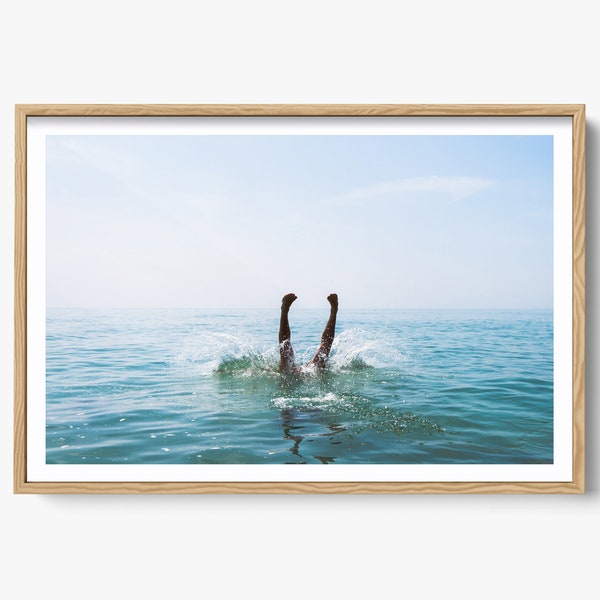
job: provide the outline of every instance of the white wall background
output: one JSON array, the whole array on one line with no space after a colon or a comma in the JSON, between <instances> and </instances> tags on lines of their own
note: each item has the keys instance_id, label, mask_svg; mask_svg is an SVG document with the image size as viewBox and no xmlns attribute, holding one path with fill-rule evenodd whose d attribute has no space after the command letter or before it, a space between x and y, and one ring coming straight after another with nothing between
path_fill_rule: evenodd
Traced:
<instances>
[{"instance_id":1,"label":"white wall background","mask_svg":"<svg viewBox=\"0 0 600 600\"><path fill-rule=\"evenodd\" d=\"M262 598L391 597L424 598L592 598L597 591L598 539L600 532L597 381L598 344L597 283L599 212L597 205L600 90L597 79L598 30L593 1L573 0L569 2L508 0L498 4L465 0L404 3L397 1L271 1L233 2L105 0L101 3L23 0L3 3L0 9L0 517L0 592L4 598L180 598L190 596L225 598L250 595ZM62 102L83 103L485 103L586 103L588 120L588 255L587 495L581 496L388 496L382 497L246 496L13 496L12 491L12 396L13 104Z\"/></svg>"}]
</instances>

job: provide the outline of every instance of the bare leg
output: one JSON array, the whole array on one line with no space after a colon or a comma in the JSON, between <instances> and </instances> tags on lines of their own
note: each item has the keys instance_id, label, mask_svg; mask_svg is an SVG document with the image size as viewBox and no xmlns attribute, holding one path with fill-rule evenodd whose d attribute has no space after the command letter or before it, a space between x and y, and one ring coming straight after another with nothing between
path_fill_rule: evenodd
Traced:
<instances>
[{"instance_id":1,"label":"bare leg","mask_svg":"<svg viewBox=\"0 0 600 600\"><path fill-rule=\"evenodd\" d=\"M313 359L310 361L309 365L315 365L318 370L324 368L326 361L329 356L335 334L336 319L338 308L338 299L337 294L330 294L327 298L330 304L331 309L329 318L322 334L321 343Z\"/></svg>"},{"instance_id":2,"label":"bare leg","mask_svg":"<svg viewBox=\"0 0 600 600\"><path fill-rule=\"evenodd\" d=\"M288 318L289 309L292 303L297 299L296 295L292 293L287 293L282 299L279 335L279 344L280 354L279 371L283 373L290 373L296 370L294 363L294 355L291 343L291 333Z\"/></svg>"}]
</instances>

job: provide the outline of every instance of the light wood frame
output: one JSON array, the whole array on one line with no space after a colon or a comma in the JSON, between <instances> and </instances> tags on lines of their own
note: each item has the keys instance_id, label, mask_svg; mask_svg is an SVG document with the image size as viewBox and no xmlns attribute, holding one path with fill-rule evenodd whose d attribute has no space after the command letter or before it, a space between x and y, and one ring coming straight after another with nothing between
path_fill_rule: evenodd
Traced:
<instances>
[{"instance_id":1,"label":"light wood frame","mask_svg":"<svg viewBox=\"0 0 600 600\"><path fill-rule=\"evenodd\" d=\"M306 105L187 105L136 104L126 105L24 105L16 105L15 142L15 318L14 449L14 493L68 494L77 493L241 494L260 493L273 494L306 493L317 494L482 493L583 493L585 476L585 177L585 104L540 105L356 105L334 104ZM27 241L27 118L37 116L151 117L156 116L262 116L354 117L405 116L434 117L440 116L483 117L521 116L568 117L572 118L572 192L573 280L572 293L573 337L572 360L572 481L556 482L290 482L47 482L28 481L27 473Z\"/></svg>"}]
</instances>

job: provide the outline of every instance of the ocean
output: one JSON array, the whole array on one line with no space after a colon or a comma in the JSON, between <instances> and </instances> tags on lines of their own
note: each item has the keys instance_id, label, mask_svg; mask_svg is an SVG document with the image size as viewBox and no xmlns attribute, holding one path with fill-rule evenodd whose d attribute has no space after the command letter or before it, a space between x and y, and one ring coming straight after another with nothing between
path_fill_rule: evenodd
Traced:
<instances>
[{"instance_id":1,"label":"ocean","mask_svg":"<svg viewBox=\"0 0 600 600\"><path fill-rule=\"evenodd\" d=\"M551 310L339 310L334 344L327 369L317 374L282 376L277 371L279 308L267 310L124 309L47 309L46 354L46 463L51 464L544 464L553 463L553 314ZM298 364L306 364L315 353L329 311L291 308L292 342Z\"/></svg>"}]
</instances>

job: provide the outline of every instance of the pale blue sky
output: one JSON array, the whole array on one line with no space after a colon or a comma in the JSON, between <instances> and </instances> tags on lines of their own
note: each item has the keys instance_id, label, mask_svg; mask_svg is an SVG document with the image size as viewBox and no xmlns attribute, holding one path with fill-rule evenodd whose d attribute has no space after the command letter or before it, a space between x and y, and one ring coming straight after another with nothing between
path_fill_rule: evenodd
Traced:
<instances>
[{"instance_id":1,"label":"pale blue sky","mask_svg":"<svg viewBox=\"0 0 600 600\"><path fill-rule=\"evenodd\" d=\"M61 135L47 137L47 306L154 307L278 307L281 295L292 290L299 296L298 306L321 307L328 292L337 292L344 307L361 308L551 308L553 295L553 152L551 136L385 136L332 135L104 136Z\"/></svg>"}]
</instances>

